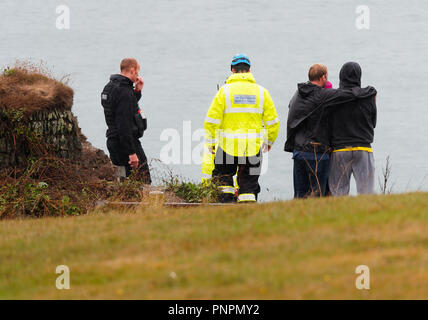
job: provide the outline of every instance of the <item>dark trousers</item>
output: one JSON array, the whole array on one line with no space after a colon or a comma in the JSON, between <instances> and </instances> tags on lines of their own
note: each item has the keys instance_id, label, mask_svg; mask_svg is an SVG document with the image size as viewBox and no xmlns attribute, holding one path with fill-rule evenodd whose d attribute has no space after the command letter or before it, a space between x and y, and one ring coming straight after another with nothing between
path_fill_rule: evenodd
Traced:
<instances>
[{"instance_id":1,"label":"dark trousers","mask_svg":"<svg viewBox=\"0 0 428 320\"><path fill-rule=\"evenodd\" d=\"M330 160L314 160L294 159L294 170L293 174L294 186L294 198L303 198L311 196L325 196L326 189L329 171Z\"/></svg>"},{"instance_id":2,"label":"dark trousers","mask_svg":"<svg viewBox=\"0 0 428 320\"><path fill-rule=\"evenodd\" d=\"M114 165L120 166L124 166L126 171L126 177L130 176L134 171L136 171L137 177L147 184L151 184L151 177L149 168L147 158L143 149L141 143L139 139L134 139L133 143L136 147L136 154L139 160L139 165L137 169L138 170L133 170L129 164L129 155L122 152L121 151L119 139L115 138L107 138L107 147L109 151L111 160Z\"/></svg>"},{"instance_id":3,"label":"dark trousers","mask_svg":"<svg viewBox=\"0 0 428 320\"><path fill-rule=\"evenodd\" d=\"M226 186L233 187L233 177L237 172L238 176L239 194L254 194L257 200L258 193L260 192L260 187L258 181L260 176L262 157L260 151L256 156L250 157L238 157L230 155L225 152L220 148L218 148L215 158L215 167L212 176L217 178L220 187ZM219 200L221 202L234 202L234 194L230 193L222 193Z\"/></svg>"}]
</instances>

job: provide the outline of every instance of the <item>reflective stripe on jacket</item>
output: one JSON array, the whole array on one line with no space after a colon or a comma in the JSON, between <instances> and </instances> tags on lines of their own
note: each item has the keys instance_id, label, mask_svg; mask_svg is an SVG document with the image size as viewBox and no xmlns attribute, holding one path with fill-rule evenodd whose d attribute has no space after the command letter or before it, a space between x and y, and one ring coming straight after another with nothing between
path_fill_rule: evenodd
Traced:
<instances>
[{"instance_id":1,"label":"reflective stripe on jacket","mask_svg":"<svg viewBox=\"0 0 428 320\"><path fill-rule=\"evenodd\" d=\"M212 146L211 144L207 143L204 144L204 145L202 161L202 173L201 182L206 182L210 179L212 178L212 170L213 172L215 166L214 163L215 158L215 154L212 153L209 148L213 147Z\"/></svg>"},{"instance_id":2,"label":"reflective stripe on jacket","mask_svg":"<svg viewBox=\"0 0 428 320\"><path fill-rule=\"evenodd\" d=\"M218 142L219 147L229 154L235 156L244 156L248 157L257 155L263 143L273 145L278 135L279 127L279 119L273 102L268 90L257 84L251 73L235 73L228 78L225 85L221 87L214 98L206 116L204 126L206 134L205 138L205 142L208 148L214 145Z\"/></svg>"}]
</instances>

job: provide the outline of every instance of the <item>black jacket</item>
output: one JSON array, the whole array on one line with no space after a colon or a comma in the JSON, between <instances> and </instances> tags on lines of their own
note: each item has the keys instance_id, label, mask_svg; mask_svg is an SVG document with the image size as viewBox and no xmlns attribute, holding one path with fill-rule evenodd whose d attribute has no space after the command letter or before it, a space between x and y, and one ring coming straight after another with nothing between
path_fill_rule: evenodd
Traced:
<instances>
[{"instance_id":1,"label":"black jacket","mask_svg":"<svg viewBox=\"0 0 428 320\"><path fill-rule=\"evenodd\" d=\"M331 89L322 88L309 82L298 84L298 90L290 101L287 125L287 139L284 147L284 151L291 152L295 151L324 153L330 151L330 142L329 123L328 118L331 112L335 110L337 106L362 98L363 97L356 95L353 90ZM374 88L369 87L364 89L368 92L376 91Z\"/></svg>"},{"instance_id":2,"label":"black jacket","mask_svg":"<svg viewBox=\"0 0 428 320\"><path fill-rule=\"evenodd\" d=\"M124 76L118 74L110 76L110 81L105 87L101 95L101 101L104 108L105 119L108 127L106 134L106 138L117 138L121 147L120 152L129 155L136 153L137 149L134 140L139 138L137 133L138 131L136 120L136 116L139 112L138 102L141 97L141 92L134 92L133 83L130 79Z\"/></svg>"},{"instance_id":3,"label":"black jacket","mask_svg":"<svg viewBox=\"0 0 428 320\"><path fill-rule=\"evenodd\" d=\"M370 147L374 137L374 128L376 127L377 115L376 103L375 101L376 91L372 90L368 95L361 87L361 68L357 63L351 62L347 62L342 68L339 75L340 81L340 88L352 90L355 95L367 97L351 102L347 103L340 107L333 113L329 119L331 128L331 138L330 136L331 146L335 149L339 149L350 146L357 147Z\"/></svg>"}]
</instances>

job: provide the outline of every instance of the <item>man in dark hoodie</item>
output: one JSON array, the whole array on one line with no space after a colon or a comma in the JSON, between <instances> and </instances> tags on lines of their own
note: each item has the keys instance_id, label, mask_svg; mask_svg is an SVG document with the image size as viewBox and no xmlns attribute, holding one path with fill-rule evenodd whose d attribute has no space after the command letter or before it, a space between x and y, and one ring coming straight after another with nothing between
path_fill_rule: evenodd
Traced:
<instances>
[{"instance_id":1,"label":"man in dark hoodie","mask_svg":"<svg viewBox=\"0 0 428 320\"><path fill-rule=\"evenodd\" d=\"M351 90L333 89L326 89L324 87L328 79L328 70L326 66L319 64L315 64L310 69L308 75L309 81L305 83L299 83L297 90L290 102L287 124L287 140L285 144L284 150L293 153L294 167L294 198L304 198L312 195L324 197L329 174L330 160L330 147L328 121L328 115L334 110L336 106L361 98ZM368 88L364 90L370 91L372 89Z\"/></svg>"},{"instance_id":2,"label":"man in dark hoodie","mask_svg":"<svg viewBox=\"0 0 428 320\"><path fill-rule=\"evenodd\" d=\"M142 136L147 126L147 121L138 106L138 102L141 97L141 91L144 85L144 81L139 75L140 66L136 60L132 58L124 58L120 65L121 74L111 75L109 83L105 86L101 96L101 102L104 108L105 117L108 128L106 133L107 141L107 145L112 163L120 168L124 168L126 177L130 175L133 170L138 172L144 183L151 184L151 179L146 156L139 140Z\"/></svg>"},{"instance_id":3,"label":"man in dark hoodie","mask_svg":"<svg viewBox=\"0 0 428 320\"><path fill-rule=\"evenodd\" d=\"M351 173L353 174L356 182L357 190L358 194L369 194L374 192L374 175L375 169L373 153L371 146L374 136L374 129L376 126L377 115L376 100L376 90L372 90L368 95L365 89L361 89L361 68L358 63L353 62L349 62L344 64L340 71L340 83L339 85L341 89L350 90L356 95L365 97L355 101L347 103L340 107L333 113L329 119L331 128L331 145L333 149L331 156L331 161L329 181L329 188L334 196L349 195Z\"/></svg>"}]
</instances>

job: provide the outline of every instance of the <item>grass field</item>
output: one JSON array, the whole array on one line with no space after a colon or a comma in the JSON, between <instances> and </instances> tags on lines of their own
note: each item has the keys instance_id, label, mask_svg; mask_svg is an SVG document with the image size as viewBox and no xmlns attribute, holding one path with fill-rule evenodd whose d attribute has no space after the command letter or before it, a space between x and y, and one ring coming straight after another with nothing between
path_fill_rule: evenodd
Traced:
<instances>
[{"instance_id":1,"label":"grass field","mask_svg":"<svg viewBox=\"0 0 428 320\"><path fill-rule=\"evenodd\" d=\"M403 195L358 197L335 199L318 199L225 207L205 207L186 209L147 208L125 213L115 210L105 213L95 213L79 217L0 221L0 299L28 298L33 299L225 299L385 299L409 298L428 299L428 194L418 193ZM70 290L56 290L56 265L67 265L70 270ZM355 268L359 265L367 265L370 269L370 290L357 290Z\"/></svg>"}]
</instances>

